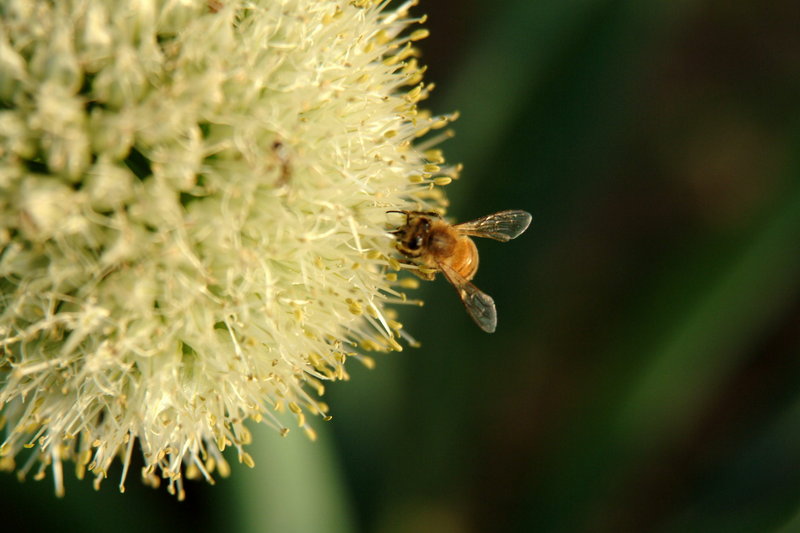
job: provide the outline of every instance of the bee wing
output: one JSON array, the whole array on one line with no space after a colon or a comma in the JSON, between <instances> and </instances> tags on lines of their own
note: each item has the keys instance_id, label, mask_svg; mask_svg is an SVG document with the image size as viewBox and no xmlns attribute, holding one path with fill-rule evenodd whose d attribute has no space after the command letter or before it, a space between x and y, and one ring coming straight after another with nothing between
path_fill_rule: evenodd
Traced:
<instances>
[{"instance_id":1,"label":"bee wing","mask_svg":"<svg viewBox=\"0 0 800 533\"><path fill-rule=\"evenodd\" d=\"M455 288L469 315L483 331L490 333L495 331L497 323L497 318L495 304L492 298L480 290L473 284L467 280L454 269L443 263L438 263L439 267L447 279Z\"/></svg>"},{"instance_id":2,"label":"bee wing","mask_svg":"<svg viewBox=\"0 0 800 533\"><path fill-rule=\"evenodd\" d=\"M532 218L530 214L525 211L519 210L507 210L488 215L477 219L459 224L454 226L460 233L472 236L489 238L504 242L508 241L515 238L525 231L530 225Z\"/></svg>"}]
</instances>

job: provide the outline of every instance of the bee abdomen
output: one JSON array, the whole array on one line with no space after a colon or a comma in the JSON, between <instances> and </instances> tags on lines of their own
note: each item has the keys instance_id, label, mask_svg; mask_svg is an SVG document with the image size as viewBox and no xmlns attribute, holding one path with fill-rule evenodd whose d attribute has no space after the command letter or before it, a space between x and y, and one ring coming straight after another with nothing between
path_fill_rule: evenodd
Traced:
<instances>
[{"instance_id":1,"label":"bee abdomen","mask_svg":"<svg viewBox=\"0 0 800 533\"><path fill-rule=\"evenodd\" d=\"M471 280L475 275L478 268L479 258L476 245L469 237L462 237L456 244L449 263L449 266L455 270L467 280Z\"/></svg>"}]
</instances>

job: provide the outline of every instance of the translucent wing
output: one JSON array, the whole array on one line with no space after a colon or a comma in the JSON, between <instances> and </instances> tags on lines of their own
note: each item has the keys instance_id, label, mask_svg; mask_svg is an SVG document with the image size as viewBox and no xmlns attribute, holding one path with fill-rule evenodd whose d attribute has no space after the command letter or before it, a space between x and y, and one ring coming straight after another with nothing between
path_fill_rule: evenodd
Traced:
<instances>
[{"instance_id":1,"label":"translucent wing","mask_svg":"<svg viewBox=\"0 0 800 533\"><path fill-rule=\"evenodd\" d=\"M489 238L504 242L514 239L526 230L530 224L532 218L530 214L521 210L507 210L488 215L474 220L458 224L454 226L460 233L472 236Z\"/></svg>"},{"instance_id":2,"label":"translucent wing","mask_svg":"<svg viewBox=\"0 0 800 533\"><path fill-rule=\"evenodd\" d=\"M469 315L483 331L490 333L495 331L497 323L497 318L495 304L492 298L478 289L475 285L468 281L455 270L443 263L438 263L439 267L447 279L455 288Z\"/></svg>"}]
</instances>

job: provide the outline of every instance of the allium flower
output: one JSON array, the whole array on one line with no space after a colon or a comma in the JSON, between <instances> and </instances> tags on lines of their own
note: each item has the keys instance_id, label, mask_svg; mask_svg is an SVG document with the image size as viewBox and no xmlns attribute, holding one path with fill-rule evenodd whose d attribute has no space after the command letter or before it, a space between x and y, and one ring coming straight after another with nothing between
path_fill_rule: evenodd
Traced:
<instances>
[{"instance_id":1,"label":"allium flower","mask_svg":"<svg viewBox=\"0 0 800 533\"><path fill-rule=\"evenodd\" d=\"M387 210L444 207L440 188L458 171L429 149L444 133L416 146L413 141L454 118L430 116L416 107L428 93L412 42L425 36L408 13L411 2L389 11L385 3L366 0L130 0L4 0L0 6L0 337L0 403L4 428L0 466L41 477L51 469L58 494L63 492L63 462L74 462L79 479L89 471L99 484L118 455L123 463L121 490L137 445L144 457L143 479L155 485L165 477L169 490L183 497L182 477L225 475L229 468L221 452L234 446L240 461L249 464L247 419L262 421L284 432L296 424L314 438L306 415L327 417L328 407L319 399L326 380L346 379L345 361L353 356L371 364L364 351L399 350L402 331L386 305L405 300L387 224Z\"/></svg>"}]
</instances>

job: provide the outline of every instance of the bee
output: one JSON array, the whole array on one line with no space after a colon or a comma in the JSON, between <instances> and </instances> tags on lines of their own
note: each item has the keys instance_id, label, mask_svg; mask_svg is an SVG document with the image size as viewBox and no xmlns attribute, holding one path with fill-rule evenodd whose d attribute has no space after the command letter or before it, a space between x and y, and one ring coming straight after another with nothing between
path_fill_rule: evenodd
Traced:
<instances>
[{"instance_id":1,"label":"bee","mask_svg":"<svg viewBox=\"0 0 800 533\"><path fill-rule=\"evenodd\" d=\"M441 271L456 290L469 315L482 330L490 333L495 331L497 322L495 303L491 297L480 290L471 282L477 271L479 259L477 248L471 237L483 237L505 242L517 237L527 229L531 221L531 214L521 210L506 210L463 223L451 225L434 212L408 211L389 211L405 214L406 223L391 233L395 235L397 248L410 262L424 268L415 272L423 279L433 280L437 271Z\"/></svg>"}]
</instances>

